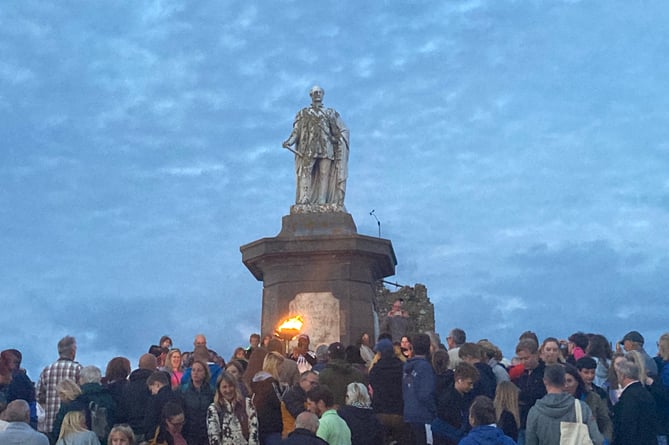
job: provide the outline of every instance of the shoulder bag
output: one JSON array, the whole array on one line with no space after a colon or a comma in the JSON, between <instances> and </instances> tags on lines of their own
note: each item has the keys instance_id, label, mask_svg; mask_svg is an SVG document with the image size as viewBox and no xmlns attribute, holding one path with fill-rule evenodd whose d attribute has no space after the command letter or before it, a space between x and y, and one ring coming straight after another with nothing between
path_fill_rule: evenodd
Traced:
<instances>
[{"instance_id":1,"label":"shoulder bag","mask_svg":"<svg viewBox=\"0 0 669 445\"><path fill-rule=\"evenodd\" d=\"M560 422L560 445L593 445L589 432L587 424L583 423L582 413L582 409L581 405L577 399L574 398L576 418L576 422Z\"/></svg>"}]
</instances>

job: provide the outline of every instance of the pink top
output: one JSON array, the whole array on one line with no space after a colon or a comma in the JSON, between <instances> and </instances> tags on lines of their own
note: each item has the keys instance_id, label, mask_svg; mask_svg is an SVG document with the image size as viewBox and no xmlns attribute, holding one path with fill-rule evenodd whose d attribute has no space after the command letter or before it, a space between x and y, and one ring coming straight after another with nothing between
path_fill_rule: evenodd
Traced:
<instances>
[{"instance_id":1,"label":"pink top","mask_svg":"<svg viewBox=\"0 0 669 445\"><path fill-rule=\"evenodd\" d=\"M173 371L170 373L171 377L171 385L172 389L176 389L180 385L182 377L184 373L183 371Z\"/></svg>"},{"instance_id":2,"label":"pink top","mask_svg":"<svg viewBox=\"0 0 669 445\"><path fill-rule=\"evenodd\" d=\"M578 360L586 355L583 349L577 346L575 346L572 351L572 354L575 360Z\"/></svg>"},{"instance_id":3,"label":"pink top","mask_svg":"<svg viewBox=\"0 0 669 445\"><path fill-rule=\"evenodd\" d=\"M185 439L181 434L182 433L176 433L172 435L174 445L187 445L187 443Z\"/></svg>"}]
</instances>

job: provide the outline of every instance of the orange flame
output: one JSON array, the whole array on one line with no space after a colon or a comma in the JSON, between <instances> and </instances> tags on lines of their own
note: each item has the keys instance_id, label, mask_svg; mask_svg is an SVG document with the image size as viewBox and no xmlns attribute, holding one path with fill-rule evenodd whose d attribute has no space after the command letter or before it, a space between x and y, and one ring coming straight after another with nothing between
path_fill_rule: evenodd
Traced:
<instances>
[{"instance_id":1,"label":"orange flame","mask_svg":"<svg viewBox=\"0 0 669 445\"><path fill-rule=\"evenodd\" d=\"M290 341L294 338L299 334L304 322L301 316L297 314L297 316L292 317L285 320L277 327L276 332L277 336L282 339L286 342Z\"/></svg>"},{"instance_id":2,"label":"orange flame","mask_svg":"<svg viewBox=\"0 0 669 445\"><path fill-rule=\"evenodd\" d=\"M302 327L304 323L303 318L299 315L292 317L285 320L276 328L279 333L287 331L297 331L299 332Z\"/></svg>"}]
</instances>

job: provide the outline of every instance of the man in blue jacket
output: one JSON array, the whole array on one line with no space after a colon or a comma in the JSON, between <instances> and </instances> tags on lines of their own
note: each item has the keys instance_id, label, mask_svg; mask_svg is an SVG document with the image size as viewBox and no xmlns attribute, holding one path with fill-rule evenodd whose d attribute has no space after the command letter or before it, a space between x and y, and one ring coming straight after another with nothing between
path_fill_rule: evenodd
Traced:
<instances>
[{"instance_id":1,"label":"man in blue jacket","mask_svg":"<svg viewBox=\"0 0 669 445\"><path fill-rule=\"evenodd\" d=\"M415 355L404 364L403 376L404 420L410 425L414 435L416 445L427 445L426 425L430 425L436 414L435 391L435 377L433 369L426 357L430 349L430 337L425 334L418 334L411 339Z\"/></svg>"}]
</instances>

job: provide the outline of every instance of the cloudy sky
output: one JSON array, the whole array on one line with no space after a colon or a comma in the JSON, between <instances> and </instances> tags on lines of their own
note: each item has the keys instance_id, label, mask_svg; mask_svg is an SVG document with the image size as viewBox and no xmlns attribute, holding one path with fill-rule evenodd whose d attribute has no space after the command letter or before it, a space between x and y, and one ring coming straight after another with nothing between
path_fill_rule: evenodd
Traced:
<instances>
[{"instance_id":1,"label":"cloudy sky","mask_svg":"<svg viewBox=\"0 0 669 445\"><path fill-rule=\"evenodd\" d=\"M507 0L423 2L298 2L79 1L48 2L24 0L0 5L0 324L0 348L19 347L32 377L56 357L56 342L66 333L78 337L80 362L102 366L114 355L126 355L133 361L164 333L188 350L195 332L205 332L211 346L226 357L259 328L262 286L241 263L240 245L277 234L294 198L293 156L281 147L298 109L309 104L308 90L315 82L325 88L325 104L338 110L351 131L351 157L346 205L362 235L378 235L372 208L381 222L382 237L392 240L399 264L392 282L425 284L436 310L438 331L444 336L452 326L464 327L471 339L490 338L510 356L518 334L526 329L563 338L576 331L601 332L614 341L633 328L646 335L650 353L655 353L655 340L669 328L669 58L669 10L665 2Z\"/></svg>"}]
</instances>

